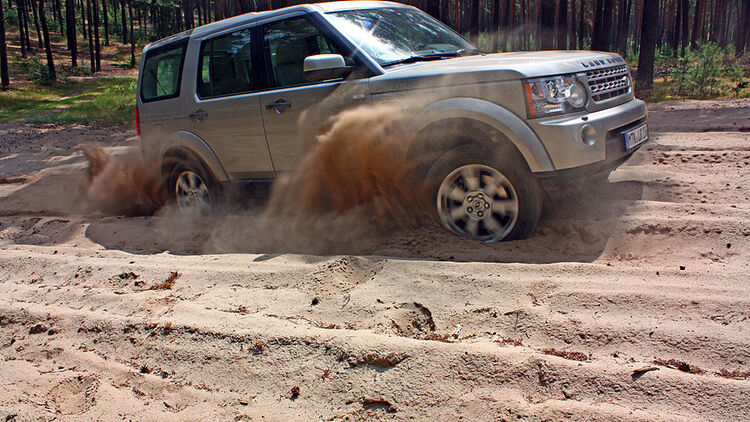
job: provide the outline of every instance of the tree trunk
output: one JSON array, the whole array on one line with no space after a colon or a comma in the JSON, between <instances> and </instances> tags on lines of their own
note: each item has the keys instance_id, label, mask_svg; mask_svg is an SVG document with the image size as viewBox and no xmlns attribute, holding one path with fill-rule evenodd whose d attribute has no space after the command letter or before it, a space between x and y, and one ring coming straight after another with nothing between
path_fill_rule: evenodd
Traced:
<instances>
[{"instance_id":1,"label":"tree trunk","mask_svg":"<svg viewBox=\"0 0 750 422\"><path fill-rule=\"evenodd\" d=\"M125 5L125 0L120 0L120 12L121 16L122 36L122 43L127 45L128 41L128 36L127 23Z\"/></svg>"},{"instance_id":2,"label":"tree trunk","mask_svg":"<svg viewBox=\"0 0 750 422\"><path fill-rule=\"evenodd\" d=\"M614 0L599 0L597 8L598 19L595 23L592 41L592 50L608 51L610 50L612 25L612 16L614 12Z\"/></svg>"},{"instance_id":3,"label":"tree trunk","mask_svg":"<svg viewBox=\"0 0 750 422\"><path fill-rule=\"evenodd\" d=\"M541 43L540 48L543 50L550 50L554 49L554 41L555 33L554 28L556 1L554 0L540 0L540 41Z\"/></svg>"},{"instance_id":4,"label":"tree trunk","mask_svg":"<svg viewBox=\"0 0 750 422\"><path fill-rule=\"evenodd\" d=\"M629 27L631 16L632 0L622 0L621 4L622 8L620 12L620 20L618 26L618 31L616 41L616 49L621 55L625 55L627 51L627 42L630 26Z\"/></svg>"},{"instance_id":5,"label":"tree trunk","mask_svg":"<svg viewBox=\"0 0 750 422\"><path fill-rule=\"evenodd\" d=\"M568 14L569 4L568 0L558 0L558 4L559 8L557 25L557 49L563 50L568 48Z\"/></svg>"},{"instance_id":6,"label":"tree trunk","mask_svg":"<svg viewBox=\"0 0 750 422\"><path fill-rule=\"evenodd\" d=\"M129 0L128 4L129 8L130 32L131 50L131 54L130 67L133 68L135 67L135 37L134 33L133 12L133 0Z\"/></svg>"},{"instance_id":7,"label":"tree trunk","mask_svg":"<svg viewBox=\"0 0 750 422\"><path fill-rule=\"evenodd\" d=\"M651 89L653 84L654 62L656 39L658 32L658 22L659 16L658 0L643 0L643 12L642 17L640 50L637 75L636 87L638 92L642 92Z\"/></svg>"},{"instance_id":8,"label":"tree trunk","mask_svg":"<svg viewBox=\"0 0 750 422\"><path fill-rule=\"evenodd\" d=\"M503 27L502 38L500 39L501 47L504 51L512 51L514 48L517 36L515 33L514 29L517 25L515 13L515 0L506 0L503 9L504 14L500 17L503 19Z\"/></svg>"},{"instance_id":9,"label":"tree trunk","mask_svg":"<svg viewBox=\"0 0 750 422\"><path fill-rule=\"evenodd\" d=\"M76 32L75 9L74 0L66 0L66 31L68 46L71 53L71 64L73 68L77 67L77 45Z\"/></svg>"},{"instance_id":10,"label":"tree trunk","mask_svg":"<svg viewBox=\"0 0 750 422\"><path fill-rule=\"evenodd\" d=\"M427 0L425 8L425 12L426 12L430 15L436 19L440 19L440 2L436 0Z\"/></svg>"},{"instance_id":11,"label":"tree trunk","mask_svg":"<svg viewBox=\"0 0 750 422\"><path fill-rule=\"evenodd\" d=\"M37 4L35 0L30 0L31 2L32 14L34 19L34 23L37 35L37 44L39 48L43 48L43 40L40 28L39 20L37 10Z\"/></svg>"},{"instance_id":12,"label":"tree trunk","mask_svg":"<svg viewBox=\"0 0 750 422\"><path fill-rule=\"evenodd\" d=\"M60 33L61 36L65 35L64 32L64 27L61 9L61 4L60 0L54 0L54 12L56 15L58 22Z\"/></svg>"},{"instance_id":13,"label":"tree trunk","mask_svg":"<svg viewBox=\"0 0 750 422\"><path fill-rule=\"evenodd\" d=\"M47 22L45 11L45 0L39 0L39 15L41 23L44 42L44 46L46 54L47 65L49 72L49 81L53 83L56 79L56 74L53 59L49 36L49 32Z\"/></svg>"},{"instance_id":14,"label":"tree trunk","mask_svg":"<svg viewBox=\"0 0 750 422\"><path fill-rule=\"evenodd\" d=\"M33 8L33 4L27 3L26 0L23 1L24 5L23 13L24 15L24 27L25 25L24 31L26 39L26 46L28 51L31 52L33 49L30 39L30 29L29 31L30 22L29 7Z\"/></svg>"},{"instance_id":15,"label":"tree trunk","mask_svg":"<svg viewBox=\"0 0 750 422\"><path fill-rule=\"evenodd\" d=\"M82 34L83 38L87 40L88 39L87 22L87 15L85 7L85 3L83 3L83 0L79 0L79 7L81 16L82 26Z\"/></svg>"},{"instance_id":16,"label":"tree trunk","mask_svg":"<svg viewBox=\"0 0 750 422\"><path fill-rule=\"evenodd\" d=\"M726 12L727 7L726 0L717 0L716 3L715 15L713 16L712 23L712 35L716 42L723 47L726 45L725 40L723 36Z\"/></svg>"},{"instance_id":17,"label":"tree trunk","mask_svg":"<svg viewBox=\"0 0 750 422\"><path fill-rule=\"evenodd\" d=\"M500 52L500 47L499 43L500 41L500 27L501 13L500 9L501 5L500 0L494 0L492 10L492 24L493 22L492 31L492 52Z\"/></svg>"},{"instance_id":18,"label":"tree trunk","mask_svg":"<svg viewBox=\"0 0 750 422\"><path fill-rule=\"evenodd\" d=\"M528 10L529 6L528 5L527 0L521 0L520 5L520 26L521 30L518 49L522 50L526 50L528 43Z\"/></svg>"},{"instance_id":19,"label":"tree trunk","mask_svg":"<svg viewBox=\"0 0 750 422\"><path fill-rule=\"evenodd\" d=\"M184 14L184 21L185 29L189 29L193 28L194 24L194 14L193 9L194 9L193 5L192 0L184 0L183 4ZM250 12L249 1L245 0L240 3L246 5L243 9L247 8L248 9L241 12L246 13Z\"/></svg>"},{"instance_id":20,"label":"tree trunk","mask_svg":"<svg viewBox=\"0 0 750 422\"><path fill-rule=\"evenodd\" d=\"M689 8L690 10L689 0L681 0L682 18L680 23L681 27L681 45L682 53L684 56L687 45L689 41Z\"/></svg>"},{"instance_id":21,"label":"tree trunk","mask_svg":"<svg viewBox=\"0 0 750 422\"><path fill-rule=\"evenodd\" d=\"M584 48L584 37L585 33L584 29L585 19L585 8L586 0L579 0L580 4L579 5L578 30L577 48L582 49Z\"/></svg>"},{"instance_id":22,"label":"tree trunk","mask_svg":"<svg viewBox=\"0 0 750 422\"><path fill-rule=\"evenodd\" d=\"M7 52L6 47L6 39L5 20L2 0L0 0L0 89L7 90L10 86Z\"/></svg>"},{"instance_id":23,"label":"tree trunk","mask_svg":"<svg viewBox=\"0 0 750 422\"><path fill-rule=\"evenodd\" d=\"M545 0L540 0L536 5L534 13L534 19L536 31L535 30L536 40L535 45L535 49L540 50L542 49L542 1Z\"/></svg>"},{"instance_id":24,"label":"tree trunk","mask_svg":"<svg viewBox=\"0 0 750 422\"><path fill-rule=\"evenodd\" d=\"M17 0L18 13L19 27L19 38L21 50L21 56L26 59L27 55L27 46L25 41L26 37L25 32L24 17L22 12L23 6L23 0Z\"/></svg>"},{"instance_id":25,"label":"tree trunk","mask_svg":"<svg viewBox=\"0 0 750 422\"><path fill-rule=\"evenodd\" d=\"M691 38L691 47L696 48L698 43L700 39L700 35L701 21L702 10L704 6L704 0L696 0L696 4L693 24L693 28Z\"/></svg>"},{"instance_id":26,"label":"tree trunk","mask_svg":"<svg viewBox=\"0 0 750 422\"><path fill-rule=\"evenodd\" d=\"M105 46L109 46L109 24L108 15L107 0L102 0L102 8L104 31L105 40L104 44Z\"/></svg>"},{"instance_id":27,"label":"tree trunk","mask_svg":"<svg viewBox=\"0 0 750 422\"><path fill-rule=\"evenodd\" d=\"M96 67L96 71L101 71L101 54L99 34L99 15L98 0L93 0L92 8L94 29L95 57Z\"/></svg>"},{"instance_id":28,"label":"tree trunk","mask_svg":"<svg viewBox=\"0 0 750 422\"><path fill-rule=\"evenodd\" d=\"M479 43L479 20L480 4L481 4L480 0L472 0L471 7L471 12L470 29L469 31L471 40L477 47Z\"/></svg>"},{"instance_id":29,"label":"tree trunk","mask_svg":"<svg viewBox=\"0 0 750 422\"><path fill-rule=\"evenodd\" d=\"M602 50L602 33L603 23L602 25L604 10L603 11L604 4L604 0L593 0L595 4L594 16L592 29L591 40L591 49L596 50Z\"/></svg>"},{"instance_id":30,"label":"tree trunk","mask_svg":"<svg viewBox=\"0 0 750 422\"><path fill-rule=\"evenodd\" d=\"M568 33L570 48L575 50L579 48L577 44L577 5L576 0L570 0L570 20L568 28Z\"/></svg>"},{"instance_id":31,"label":"tree trunk","mask_svg":"<svg viewBox=\"0 0 750 422\"><path fill-rule=\"evenodd\" d=\"M730 35L731 17L734 16L732 13L734 3L732 0L727 6L723 16L723 28L721 37L721 42L722 46L726 46L730 41Z\"/></svg>"},{"instance_id":32,"label":"tree trunk","mask_svg":"<svg viewBox=\"0 0 750 422\"><path fill-rule=\"evenodd\" d=\"M88 31L88 41L90 64L90 69L91 73L96 73L96 64L94 50L93 33L91 21L91 0L86 0L86 8Z\"/></svg>"},{"instance_id":33,"label":"tree trunk","mask_svg":"<svg viewBox=\"0 0 750 422\"><path fill-rule=\"evenodd\" d=\"M735 27L735 52L737 57L741 56L744 52L750 40L750 26L747 22L750 17L750 0L741 0L740 4L738 4L738 17L737 24Z\"/></svg>"}]
</instances>

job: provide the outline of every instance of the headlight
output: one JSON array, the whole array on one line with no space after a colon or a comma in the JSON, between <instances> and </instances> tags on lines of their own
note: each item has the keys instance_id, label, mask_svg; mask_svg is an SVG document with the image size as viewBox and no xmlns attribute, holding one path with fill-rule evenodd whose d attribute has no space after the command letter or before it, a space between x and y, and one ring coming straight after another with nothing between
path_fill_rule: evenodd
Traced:
<instances>
[{"instance_id":1,"label":"headlight","mask_svg":"<svg viewBox=\"0 0 750 422\"><path fill-rule=\"evenodd\" d=\"M555 76L528 80L524 82L529 117L540 117L567 113L579 110L585 106L587 99L587 95L586 88L572 76Z\"/></svg>"}]
</instances>

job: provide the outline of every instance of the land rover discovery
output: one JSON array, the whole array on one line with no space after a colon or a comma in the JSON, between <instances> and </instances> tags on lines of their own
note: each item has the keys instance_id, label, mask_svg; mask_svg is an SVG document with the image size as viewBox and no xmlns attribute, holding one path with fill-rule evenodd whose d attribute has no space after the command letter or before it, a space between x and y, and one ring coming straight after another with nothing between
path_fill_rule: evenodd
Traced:
<instances>
[{"instance_id":1,"label":"land rover discovery","mask_svg":"<svg viewBox=\"0 0 750 422\"><path fill-rule=\"evenodd\" d=\"M297 124L302 112L344 87L343 108L413 96L426 99L412 120L422 142L413 151L439 151L427 174L439 181L431 192L435 215L449 230L484 242L522 238L532 233L540 217L545 192L603 177L626 160L648 139L646 104L634 98L629 67L618 54L592 51L540 51L485 54L457 33L414 7L383 1L344 1L295 6L273 11L246 14L215 22L155 42L144 47L138 82L136 119L144 156L157 160L165 178L167 193L181 209L207 209L218 202L223 186L235 180L270 180L285 172L294 171L303 156L302 135Z\"/></svg>"}]
</instances>

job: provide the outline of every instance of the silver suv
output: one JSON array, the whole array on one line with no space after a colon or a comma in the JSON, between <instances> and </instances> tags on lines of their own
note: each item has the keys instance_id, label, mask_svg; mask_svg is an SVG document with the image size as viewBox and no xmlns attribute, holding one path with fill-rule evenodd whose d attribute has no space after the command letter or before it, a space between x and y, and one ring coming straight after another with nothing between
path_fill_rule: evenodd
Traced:
<instances>
[{"instance_id":1,"label":"silver suv","mask_svg":"<svg viewBox=\"0 0 750 422\"><path fill-rule=\"evenodd\" d=\"M586 51L562 51L485 54L451 29L415 8L392 2L346 1L295 6L273 11L246 14L213 23L157 41L144 48L139 75L136 118L144 156L157 160L165 178L168 195L182 208L209 208L219 200L223 186L235 181L268 180L296 168L304 151L298 123L301 113L339 89L346 87L343 108L412 96L428 99L413 120L418 140L410 148L410 154L433 154L436 158L427 173L438 180L431 193L436 215L449 230L478 240L493 241L522 238L532 233L541 214L544 192L574 186L603 177L626 160L648 139L646 106L634 97L628 65L614 53Z\"/></svg>"}]
</instances>

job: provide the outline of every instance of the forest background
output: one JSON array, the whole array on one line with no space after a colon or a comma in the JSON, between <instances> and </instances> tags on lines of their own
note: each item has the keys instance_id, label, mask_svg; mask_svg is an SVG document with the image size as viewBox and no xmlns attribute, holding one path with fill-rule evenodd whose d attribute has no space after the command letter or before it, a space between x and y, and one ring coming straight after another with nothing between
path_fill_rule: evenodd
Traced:
<instances>
[{"instance_id":1,"label":"forest background","mask_svg":"<svg viewBox=\"0 0 750 422\"><path fill-rule=\"evenodd\" d=\"M628 61L636 81L637 95L653 101L681 98L750 98L747 76L750 60L750 0L401 0L425 11L471 39L487 52L563 49L586 49L618 52ZM16 121L58 123L133 124L136 67L140 49L149 42L204 24L244 13L278 8L306 2L290 0L0 0L0 122Z\"/></svg>"}]
</instances>

